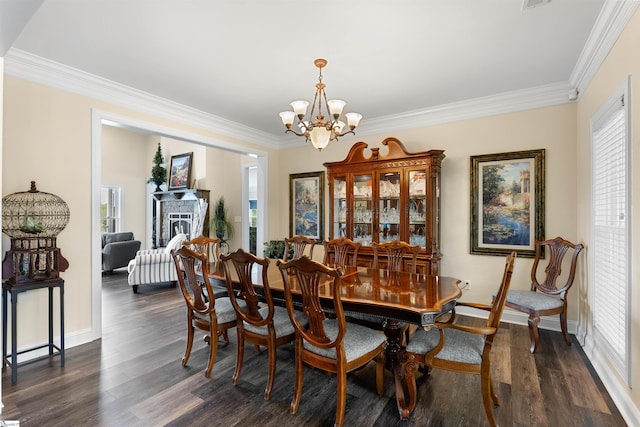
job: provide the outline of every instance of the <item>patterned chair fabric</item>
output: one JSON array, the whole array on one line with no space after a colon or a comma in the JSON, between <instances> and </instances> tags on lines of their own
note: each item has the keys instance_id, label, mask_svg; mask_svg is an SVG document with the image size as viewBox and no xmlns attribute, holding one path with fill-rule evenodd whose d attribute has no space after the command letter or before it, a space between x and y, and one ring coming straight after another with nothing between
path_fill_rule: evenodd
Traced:
<instances>
[{"instance_id":1,"label":"patterned chair fabric","mask_svg":"<svg viewBox=\"0 0 640 427\"><path fill-rule=\"evenodd\" d=\"M133 292L137 293L139 285L153 284L171 282L176 282L178 278L176 270L171 253L172 249L179 249L186 240L187 236L184 234L179 234L170 240L166 247L161 249L142 250L138 251L134 259L129 262L128 269L128 284L133 287Z\"/></svg>"}]
</instances>

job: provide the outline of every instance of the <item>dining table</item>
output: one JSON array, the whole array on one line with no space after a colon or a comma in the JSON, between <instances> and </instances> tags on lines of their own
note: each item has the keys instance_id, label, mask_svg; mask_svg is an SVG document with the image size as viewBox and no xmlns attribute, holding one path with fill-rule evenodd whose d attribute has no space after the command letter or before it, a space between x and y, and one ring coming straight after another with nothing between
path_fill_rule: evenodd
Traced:
<instances>
[{"instance_id":1,"label":"dining table","mask_svg":"<svg viewBox=\"0 0 640 427\"><path fill-rule=\"evenodd\" d=\"M461 280L452 277L411 273L364 267L347 266L338 268L341 274L341 300L346 317L354 312L374 321L379 321L387 339L385 350L385 367L394 375L395 393L400 419L407 419L410 415L409 405L406 403L403 385L405 362L405 348L402 342L403 331L407 322L426 329L433 327L437 318L453 309L457 299L463 294L459 286ZM281 273L275 262L271 261L267 271L267 279L274 303L281 305L285 304L284 283ZM209 278L212 284L224 285L226 281L220 261L209 264ZM327 277L327 282L320 284L318 293L329 309L333 304L332 288ZM261 268L257 267L252 270L252 280L258 294L263 288ZM291 277L292 288L295 296L296 288L295 278Z\"/></svg>"}]
</instances>

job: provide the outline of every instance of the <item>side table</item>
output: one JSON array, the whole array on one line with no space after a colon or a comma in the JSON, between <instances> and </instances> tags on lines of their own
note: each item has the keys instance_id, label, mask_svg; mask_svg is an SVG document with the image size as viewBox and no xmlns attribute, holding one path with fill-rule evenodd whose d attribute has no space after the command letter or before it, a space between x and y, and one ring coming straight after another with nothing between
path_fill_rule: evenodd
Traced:
<instances>
[{"instance_id":1,"label":"side table","mask_svg":"<svg viewBox=\"0 0 640 427\"><path fill-rule=\"evenodd\" d=\"M53 279L39 280L17 283L12 283L8 281L3 282L2 287L3 296L2 311L2 318L3 324L2 337L3 359L2 368L5 369L8 364L11 368L11 380L14 384L17 380L17 371L18 367L41 360L51 358L59 355L62 368L65 364L64 347L64 280L59 278ZM17 312L18 294L36 289L48 288L49 296L49 339L48 344L40 345L17 352ZM60 310L60 345L59 347L53 343L53 291L56 286L59 290ZM48 347L48 354L41 356L19 363L17 362L17 355L37 350ZM7 355L7 314L8 294L11 294L11 353Z\"/></svg>"}]
</instances>

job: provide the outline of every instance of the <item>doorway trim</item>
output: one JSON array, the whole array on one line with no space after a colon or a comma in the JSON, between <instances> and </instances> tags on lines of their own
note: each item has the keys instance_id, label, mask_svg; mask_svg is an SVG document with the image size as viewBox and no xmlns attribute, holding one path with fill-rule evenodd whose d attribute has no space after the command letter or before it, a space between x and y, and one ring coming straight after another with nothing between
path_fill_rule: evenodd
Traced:
<instances>
[{"instance_id":1,"label":"doorway trim","mask_svg":"<svg viewBox=\"0 0 640 427\"><path fill-rule=\"evenodd\" d=\"M142 133L153 134L245 155L249 155L257 158L258 172L261 176L258 189L259 197L262 202L262 207L267 206L268 190L268 153L261 150L255 150L228 142L141 120L93 108L91 112L91 257L91 320L92 326L91 339L95 340L102 336L102 306L101 251L100 218L100 192L102 176L102 126L111 126L123 128ZM259 227L263 229L267 221L267 214L263 209L263 214L259 219Z\"/></svg>"}]
</instances>

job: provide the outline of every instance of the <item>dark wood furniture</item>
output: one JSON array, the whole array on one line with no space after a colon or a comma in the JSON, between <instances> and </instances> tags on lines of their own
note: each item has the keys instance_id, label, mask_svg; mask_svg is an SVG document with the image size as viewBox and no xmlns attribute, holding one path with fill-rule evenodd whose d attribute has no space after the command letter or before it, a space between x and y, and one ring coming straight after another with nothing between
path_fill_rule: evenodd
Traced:
<instances>
[{"instance_id":1,"label":"dark wood furniture","mask_svg":"<svg viewBox=\"0 0 640 427\"><path fill-rule=\"evenodd\" d=\"M536 241L536 253L531 272L531 290L510 290L506 302L507 307L529 314L528 321L531 343L529 352L533 353L537 350L539 336L538 325L541 316L545 316L559 314L562 333L567 345L571 345L567 328L567 294L574 281L577 264L578 256L584 246L580 244L574 244L560 237L543 241ZM546 275L542 281L538 281L538 268L546 248L549 253L549 260L544 271ZM569 275L561 276L563 259L569 251L571 252ZM556 282L560 277L564 278L564 284L559 288Z\"/></svg>"},{"instance_id":2,"label":"dark wood furniture","mask_svg":"<svg viewBox=\"0 0 640 427\"><path fill-rule=\"evenodd\" d=\"M385 365L394 375L397 405L401 418L407 418L410 413L407 405L403 386L404 378L404 348L402 344L402 333L405 322L409 322L424 328L433 326L437 318L453 309L462 292L459 287L460 280L449 277L407 273L352 266L340 267L342 287L340 285L341 301L345 313L361 313L377 317L383 325L387 343L385 349ZM271 263L268 272L269 287L275 303L284 305L284 285L280 271ZM318 289L321 303L330 310L333 306L333 292L331 286L323 286ZM226 281L221 266L217 263L210 266L210 276L213 281ZM261 274L257 269L252 272L252 281L260 294ZM292 290L294 304L301 306L299 291L294 286Z\"/></svg>"},{"instance_id":3,"label":"dark wood furniture","mask_svg":"<svg viewBox=\"0 0 640 427\"><path fill-rule=\"evenodd\" d=\"M344 237L341 237L323 242L324 248L324 264L336 268L342 268L346 266L356 266L358 262L358 253L362 245L360 242L356 242Z\"/></svg>"},{"instance_id":4,"label":"dark wood furniture","mask_svg":"<svg viewBox=\"0 0 640 427\"><path fill-rule=\"evenodd\" d=\"M416 332L407 346L406 378L409 394L409 411L413 410L416 404L417 394L415 379L415 374L420 365L457 372L480 375L483 403L487 418L491 426L496 426L492 404L500 405L491 378L491 362L490 358L493 341L498 331L499 325L511 279L516 252L512 252L507 258L500 286L492 305L458 302L458 306L465 306L487 311L488 317L485 327L474 327L453 323L451 318L449 321L436 323L437 328L426 331L421 329Z\"/></svg>"},{"instance_id":5,"label":"dark wood furniture","mask_svg":"<svg viewBox=\"0 0 640 427\"><path fill-rule=\"evenodd\" d=\"M233 384L237 385L243 365L245 341L254 344L259 351L259 346L266 346L268 353L268 377L264 395L265 401L270 399L275 377L277 355L276 350L277 346L293 341L295 334L294 328L289 318L285 308L274 305L269 286L267 275L269 259L263 259L239 249L228 255L222 255L221 262L224 269L229 296L236 313L238 320L236 332L237 338L237 349L236 366L233 378ZM254 267L260 267L262 275L261 279L262 295L257 294L252 281L252 272ZM234 290L234 279L236 279L237 290ZM264 304L259 307L259 301Z\"/></svg>"},{"instance_id":6,"label":"dark wood furniture","mask_svg":"<svg viewBox=\"0 0 640 427\"><path fill-rule=\"evenodd\" d=\"M417 257L421 247L418 244L413 246L405 242L397 240L385 242L379 244L375 242L372 244L374 253L373 264L373 268L383 268L392 271L408 271L412 273L417 273ZM385 264L381 263L380 252L384 253L383 254ZM407 253L410 257L407 261L406 258ZM409 268L405 267L407 263Z\"/></svg>"},{"instance_id":7,"label":"dark wood furniture","mask_svg":"<svg viewBox=\"0 0 640 427\"><path fill-rule=\"evenodd\" d=\"M304 253L307 246L309 246L309 251L308 255L312 260L313 256L313 251L316 244L317 240L306 237L306 236L297 235L290 238L284 238L285 246L283 260L287 262L289 250L289 244L293 244L293 254L292 259L301 258L306 253Z\"/></svg>"},{"instance_id":8,"label":"dark wood furniture","mask_svg":"<svg viewBox=\"0 0 640 427\"><path fill-rule=\"evenodd\" d=\"M11 382L15 383L17 379L17 371L20 366L56 356L60 356L60 366L65 367L64 320L64 280L58 277L51 279L23 281L19 283L14 283L10 280L4 281L2 285L3 296L2 311L2 323L3 371L8 364L11 368ZM17 317L18 295L25 291L48 288L49 298L48 308L49 312L48 324L49 332L48 343L20 351L17 350ZM53 288L59 288L60 334L60 346L54 345L53 330L54 326L53 319ZM11 294L11 355L7 354L7 314L8 294ZM16 359L18 355L38 350L48 347L48 354L19 363Z\"/></svg>"},{"instance_id":9,"label":"dark wood furniture","mask_svg":"<svg viewBox=\"0 0 640 427\"><path fill-rule=\"evenodd\" d=\"M192 348L195 328L208 332L205 341L210 345L208 365L205 372L205 377L210 377L216 358L218 343L218 338L221 334L228 344L228 337L227 330L236 326L237 320L234 308L228 297L216 298L209 279L209 268L208 257L184 246L177 250L172 251L172 255L178 275L179 286L186 303L187 312L188 332L185 354L182 360L182 365L186 367ZM203 285L207 298L203 293Z\"/></svg>"},{"instance_id":10,"label":"dark wood furniture","mask_svg":"<svg viewBox=\"0 0 640 427\"><path fill-rule=\"evenodd\" d=\"M371 244L398 239L421 247L417 263L421 272L437 275L439 271L440 253L440 175L441 163L445 156L443 150L433 150L415 153L409 153L397 138L387 138L381 142L388 149L386 155L382 155L379 148L370 148L370 156L364 154L369 145L363 142L355 143L343 161L326 163L329 183L330 219L329 238L334 239L343 236L363 244L359 260L364 265L370 265L373 254Z\"/></svg>"},{"instance_id":11,"label":"dark wood furniture","mask_svg":"<svg viewBox=\"0 0 640 427\"><path fill-rule=\"evenodd\" d=\"M295 340L296 378L290 412L294 415L298 409L302 392L304 369L303 364L335 374L337 378L337 400L335 426L343 426L346 403L347 373L360 368L372 360L377 358L376 381L378 394L383 395L383 352L386 340L382 335L372 329L354 324L347 325L341 299L341 289L340 272L304 256L287 262L278 261L284 285L285 300L288 314L295 329ZM331 313L327 313L320 300L320 287L328 288L332 295ZM294 304L293 293L302 297L302 316L306 321L302 322Z\"/></svg>"}]
</instances>

